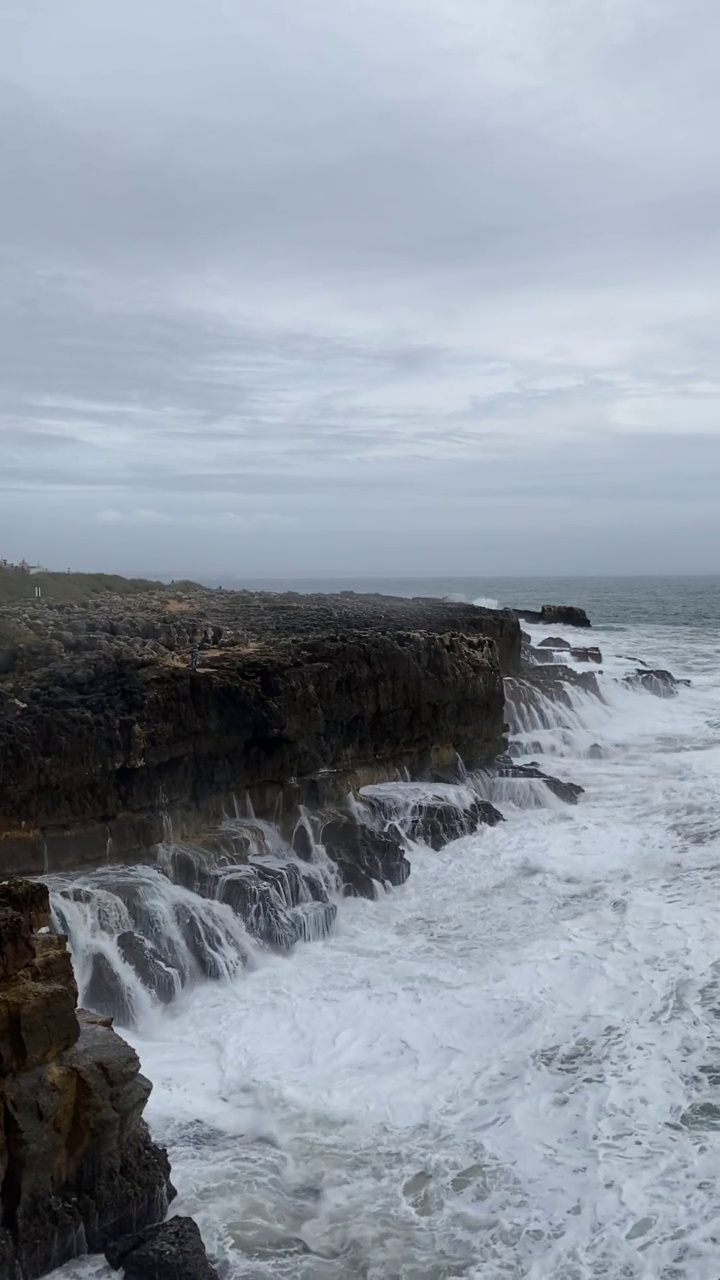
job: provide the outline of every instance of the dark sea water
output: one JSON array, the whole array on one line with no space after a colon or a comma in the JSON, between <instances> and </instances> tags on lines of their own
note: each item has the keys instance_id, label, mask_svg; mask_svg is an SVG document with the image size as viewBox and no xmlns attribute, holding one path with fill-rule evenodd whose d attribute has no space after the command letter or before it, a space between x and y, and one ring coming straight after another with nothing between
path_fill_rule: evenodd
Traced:
<instances>
[{"instance_id":1,"label":"dark sea water","mask_svg":"<svg viewBox=\"0 0 720 1280\"><path fill-rule=\"evenodd\" d=\"M515 716L514 749L586 790L572 809L532 783L490 793L507 820L435 852L415 844L408 884L374 901L342 900L333 936L280 957L254 947L252 964L238 977L189 989L175 1006L147 1017L131 1036L154 1087L148 1113L153 1130L169 1149L179 1196L175 1210L194 1214L228 1280L714 1280L720 1277L720 578L467 579L265 582L274 589L376 590L516 605L571 603L588 609L603 656L599 699L572 687L566 703L547 703L540 718ZM669 701L626 686L623 676L641 660L693 680ZM65 1267L64 1278L110 1277L100 1260ZM549 630L529 627L539 641Z\"/></svg>"}]
</instances>

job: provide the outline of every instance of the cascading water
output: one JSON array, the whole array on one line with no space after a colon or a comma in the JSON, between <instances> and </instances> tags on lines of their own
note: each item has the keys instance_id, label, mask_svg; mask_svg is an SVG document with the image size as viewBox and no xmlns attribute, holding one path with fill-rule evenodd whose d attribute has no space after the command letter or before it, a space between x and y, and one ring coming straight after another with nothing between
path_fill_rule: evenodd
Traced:
<instances>
[{"instance_id":1,"label":"cascading water","mask_svg":"<svg viewBox=\"0 0 720 1280\"><path fill-rule=\"evenodd\" d=\"M376 902L330 897L339 910L331 936L286 956L245 935L250 964L222 982L187 984L178 1003L130 1033L154 1086L149 1112L156 1134L169 1145L181 1212L191 1212L231 1280L717 1280L720 1174L717 910L720 827L717 817L720 708L716 632L646 625L594 634L603 651L599 698L571 682L560 703L539 687L531 708L516 704L511 758L497 769L426 787L402 780L357 796L358 817L410 840L451 812L468 819L454 842L437 851L411 842L412 874L406 885ZM670 700L624 682L633 654L694 680ZM561 783L579 782L585 789L576 806L562 802L539 771ZM323 881L328 871L311 819L303 848L320 861L307 864ZM202 870L232 880L232 857L215 846ZM99 1261L65 1267L63 1278L110 1277ZM473 804L498 803L506 821L477 824ZM202 909L233 913L218 898L196 899ZM166 878L167 892L192 891ZM249 857L279 858L266 848ZM279 860L301 860L286 848ZM282 889L286 908L295 888Z\"/></svg>"},{"instance_id":2,"label":"cascading water","mask_svg":"<svg viewBox=\"0 0 720 1280\"><path fill-rule=\"evenodd\" d=\"M184 887L172 883L160 870L149 866L103 868L92 873L69 877L49 877L54 926L69 937L81 1005L115 1017L122 1026L149 1018L156 1003L169 1003L186 986L203 978L230 979L251 960L254 945L240 918L230 908L213 901L205 901Z\"/></svg>"}]
</instances>

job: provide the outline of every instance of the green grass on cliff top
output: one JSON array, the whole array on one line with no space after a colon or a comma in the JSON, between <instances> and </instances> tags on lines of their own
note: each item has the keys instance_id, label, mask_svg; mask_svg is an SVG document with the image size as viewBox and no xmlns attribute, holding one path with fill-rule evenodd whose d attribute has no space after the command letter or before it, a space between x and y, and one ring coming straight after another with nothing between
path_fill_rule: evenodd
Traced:
<instances>
[{"instance_id":1,"label":"green grass on cliff top","mask_svg":"<svg viewBox=\"0 0 720 1280\"><path fill-rule=\"evenodd\" d=\"M16 604L34 600L37 586L42 589L42 598L67 603L81 603L103 593L130 595L164 588L165 584L143 579L132 579L114 575L100 574L44 572L34 575L24 574L0 566L0 606Z\"/></svg>"}]
</instances>

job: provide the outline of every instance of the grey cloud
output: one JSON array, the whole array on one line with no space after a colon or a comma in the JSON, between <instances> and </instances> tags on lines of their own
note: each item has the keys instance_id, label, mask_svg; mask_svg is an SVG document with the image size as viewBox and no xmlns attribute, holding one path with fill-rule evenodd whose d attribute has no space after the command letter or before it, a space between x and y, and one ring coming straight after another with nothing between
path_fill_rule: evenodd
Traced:
<instances>
[{"instance_id":1,"label":"grey cloud","mask_svg":"<svg viewBox=\"0 0 720 1280\"><path fill-rule=\"evenodd\" d=\"M712 503L720 440L719 301L707 264L715 248L718 87L713 58L720 18L711 0L603 2L583 11L548 0L397 0L397 4L214 0L98 7L90 0L8 0L0 17L0 156L6 187L0 214L0 534L10 554L25 554L24 537L44 537L64 561L93 553L135 570L178 553L208 571L217 563L219 538L253 540L257 571L334 568L453 568L460 553L471 572L479 538L502 532L502 571L582 569L627 568L623 536L644 556L631 567L665 569L670 548L691 569L720 528ZM192 530L192 548L178 548L178 525Z\"/></svg>"}]
</instances>

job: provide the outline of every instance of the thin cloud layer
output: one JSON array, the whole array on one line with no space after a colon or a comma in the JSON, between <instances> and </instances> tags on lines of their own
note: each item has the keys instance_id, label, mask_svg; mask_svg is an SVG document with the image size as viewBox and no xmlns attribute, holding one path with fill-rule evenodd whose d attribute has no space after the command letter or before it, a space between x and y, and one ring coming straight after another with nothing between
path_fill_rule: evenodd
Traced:
<instances>
[{"instance_id":1,"label":"thin cloud layer","mask_svg":"<svg viewBox=\"0 0 720 1280\"><path fill-rule=\"evenodd\" d=\"M602 0L590 9L561 0L404 0L353 4L172 0L107 7L85 0L12 1L0 17L0 153L7 193L0 211L0 548L2 554L120 570L208 573L710 571L720 526L713 481L720 459L719 297L714 279L718 87L713 55L720 14L708 0Z\"/></svg>"}]
</instances>

